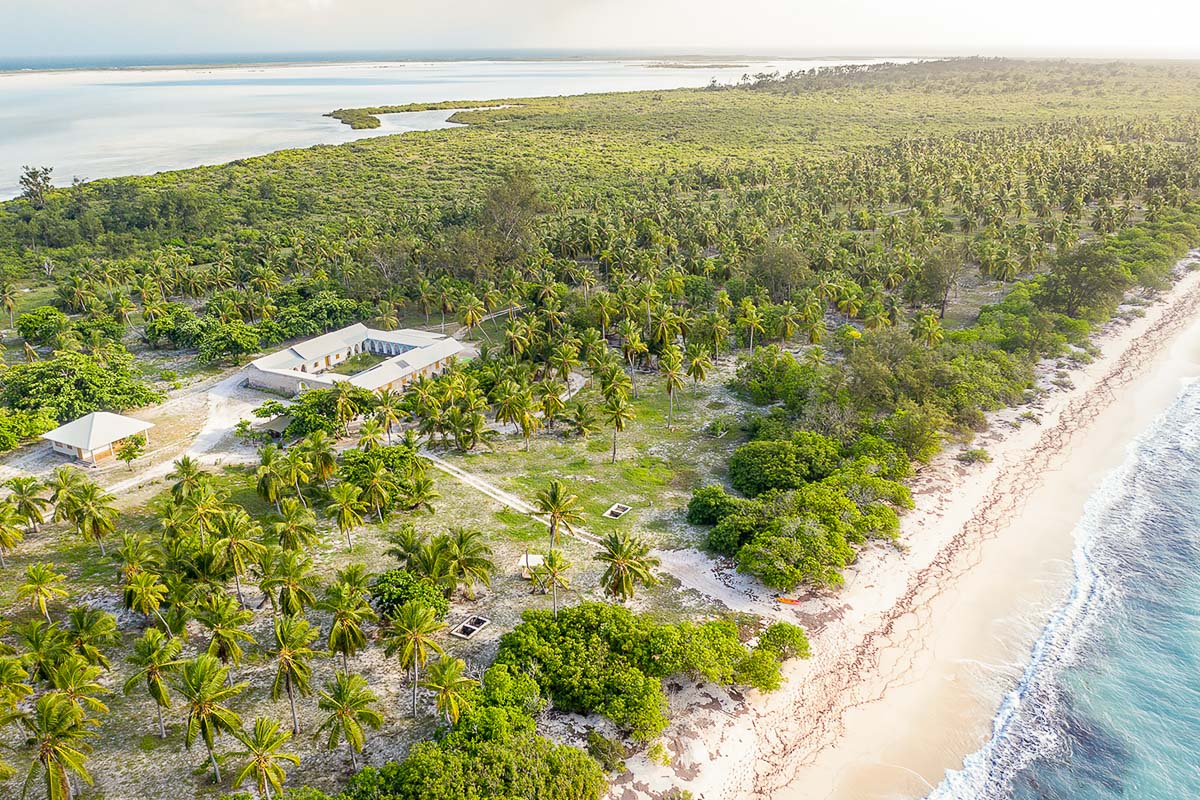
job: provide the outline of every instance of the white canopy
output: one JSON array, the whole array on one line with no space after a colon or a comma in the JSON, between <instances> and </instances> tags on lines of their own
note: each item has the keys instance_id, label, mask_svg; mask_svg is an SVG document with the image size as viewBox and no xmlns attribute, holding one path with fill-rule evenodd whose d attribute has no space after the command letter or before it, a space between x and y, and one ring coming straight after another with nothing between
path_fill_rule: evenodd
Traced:
<instances>
[{"instance_id":1,"label":"white canopy","mask_svg":"<svg viewBox=\"0 0 1200 800\"><path fill-rule=\"evenodd\" d=\"M43 435L43 439L87 451L92 451L118 441L143 432L154 426L150 423L130 417L108 412L95 412L61 426Z\"/></svg>"}]
</instances>

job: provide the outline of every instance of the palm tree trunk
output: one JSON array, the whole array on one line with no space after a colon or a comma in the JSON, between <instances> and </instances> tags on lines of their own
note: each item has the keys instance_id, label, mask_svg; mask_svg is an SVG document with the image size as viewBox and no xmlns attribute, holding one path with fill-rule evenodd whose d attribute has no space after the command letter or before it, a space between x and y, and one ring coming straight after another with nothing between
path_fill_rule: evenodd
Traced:
<instances>
[{"instance_id":1,"label":"palm tree trunk","mask_svg":"<svg viewBox=\"0 0 1200 800\"><path fill-rule=\"evenodd\" d=\"M264 786L266 794L266 800L272 800L272 793L269 782L265 782Z\"/></svg>"},{"instance_id":2,"label":"palm tree trunk","mask_svg":"<svg viewBox=\"0 0 1200 800\"><path fill-rule=\"evenodd\" d=\"M355 749L353 745L349 745L350 755L352 766L353 771L357 772L357 759L355 753Z\"/></svg>"},{"instance_id":3,"label":"palm tree trunk","mask_svg":"<svg viewBox=\"0 0 1200 800\"><path fill-rule=\"evenodd\" d=\"M417 699L418 677L418 668L416 660L414 656L412 671L412 717L415 719L417 715Z\"/></svg>"},{"instance_id":4,"label":"palm tree trunk","mask_svg":"<svg viewBox=\"0 0 1200 800\"><path fill-rule=\"evenodd\" d=\"M155 703L158 725L161 739L165 739L166 735L164 718L162 712L162 707L157 702Z\"/></svg>"},{"instance_id":5,"label":"palm tree trunk","mask_svg":"<svg viewBox=\"0 0 1200 800\"><path fill-rule=\"evenodd\" d=\"M5 562L3 549L0 549L0 568L7 568L6 560Z\"/></svg>"},{"instance_id":6,"label":"palm tree trunk","mask_svg":"<svg viewBox=\"0 0 1200 800\"><path fill-rule=\"evenodd\" d=\"M557 581L552 576L552 606L554 619L556 620L558 608L557 601L557 590L558 586Z\"/></svg>"},{"instance_id":7,"label":"palm tree trunk","mask_svg":"<svg viewBox=\"0 0 1200 800\"><path fill-rule=\"evenodd\" d=\"M672 390L668 392L669 398L668 424L667 429L672 431L673 425L673 409L674 391Z\"/></svg>"},{"instance_id":8,"label":"palm tree trunk","mask_svg":"<svg viewBox=\"0 0 1200 800\"><path fill-rule=\"evenodd\" d=\"M102 557L106 557L106 552L103 540L103 538L97 538L97 540Z\"/></svg>"},{"instance_id":9,"label":"palm tree trunk","mask_svg":"<svg viewBox=\"0 0 1200 800\"><path fill-rule=\"evenodd\" d=\"M244 610L245 604L242 593L240 582L240 576L237 570L235 568L235 586L239 604Z\"/></svg>"},{"instance_id":10,"label":"palm tree trunk","mask_svg":"<svg viewBox=\"0 0 1200 800\"><path fill-rule=\"evenodd\" d=\"M214 771L214 783L220 784L221 780L220 772L218 763L215 757L215 753L211 747L209 748L210 761Z\"/></svg>"},{"instance_id":11,"label":"palm tree trunk","mask_svg":"<svg viewBox=\"0 0 1200 800\"><path fill-rule=\"evenodd\" d=\"M615 463L617 448L617 429L614 425L613 437L612 454L610 463L616 464Z\"/></svg>"},{"instance_id":12,"label":"palm tree trunk","mask_svg":"<svg viewBox=\"0 0 1200 800\"><path fill-rule=\"evenodd\" d=\"M287 676L286 685L293 725L293 735L299 735L299 728L296 709L294 688L290 676Z\"/></svg>"}]
</instances>

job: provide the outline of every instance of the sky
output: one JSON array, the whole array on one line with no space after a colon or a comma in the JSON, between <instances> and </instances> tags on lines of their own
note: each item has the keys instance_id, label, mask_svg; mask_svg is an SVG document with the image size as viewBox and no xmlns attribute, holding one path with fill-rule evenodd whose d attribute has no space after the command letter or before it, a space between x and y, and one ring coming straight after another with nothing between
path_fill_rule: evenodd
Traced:
<instances>
[{"instance_id":1,"label":"sky","mask_svg":"<svg viewBox=\"0 0 1200 800\"><path fill-rule=\"evenodd\" d=\"M767 53L776 55L1004 55L1200 58L1200 0L1000 0L593 0L0 0L0 52L7 61L66 57L381 50L397 52L476 49L701 53Z\"/></svg>"}]
</instances>

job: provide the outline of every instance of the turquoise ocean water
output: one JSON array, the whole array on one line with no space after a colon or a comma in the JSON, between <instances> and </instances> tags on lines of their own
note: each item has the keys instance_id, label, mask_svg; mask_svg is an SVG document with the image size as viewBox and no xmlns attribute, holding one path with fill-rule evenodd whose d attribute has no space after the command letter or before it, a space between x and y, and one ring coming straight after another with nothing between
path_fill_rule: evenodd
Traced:
<instances>
[{"instance_id":1,"label":"turquoise ocean water","mask_svg":"<svg viewBox=\"0 0 1200 800\"><path fill-rule=\"evenodd\" d=\"M930 800L1179 800L1200 798L1200 394L1200 384L1193 383L1131 448L1127 458L1091 499L1076 533L1075 582L1068 599L1041 634L1020 684L1006 697L993 722L993 738L929 795Z\"/></svg>"}]
</instances>

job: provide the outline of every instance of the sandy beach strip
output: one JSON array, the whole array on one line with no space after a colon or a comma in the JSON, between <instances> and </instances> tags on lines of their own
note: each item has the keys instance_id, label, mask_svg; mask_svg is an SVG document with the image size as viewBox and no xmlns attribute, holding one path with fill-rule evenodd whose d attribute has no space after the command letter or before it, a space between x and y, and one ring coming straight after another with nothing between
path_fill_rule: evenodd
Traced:
<instances>
[{"instance_id":1,"label":"sandy beach strip","mask_svg":"<svg viewBox=\"0 0 1200 800\"><path fill-rule=\"evenodd\" d=\"M1065 383L1053 363L1039 367L1040 384L1053 390L1031 405L997 412L972 446L987 448L992 463L967 466L955 461L952 447L920 472L913 484L916 508L903 518L899 547L881 543L864 550L840 591L809 597L800 608L781 606L753 582L728 570L714 569L708 557L693 550L664 553L664 566L688 587L735 609L799 622L809 628L814 657L788 666L785 688L771 695L742 694L691 684L671 693L672 724L664 738L673 762L664 767L640 758L630 760L631 773L613 787L612 797L630 800L681 787L706 800L779 799L877 800L921 797L988 739L994 712L1021 672L1036 637L1069 590L1075 527L1089 498L1125 457L1128 447L1176 397L1186 381L1200 375L1200 272L1184 271L1200 259L1196 252L1179 265L1183 277L1134 318L1111 321L1094 339L1102 353L1088 365L1069 370Z\"/></svg>"}]
</instances>

